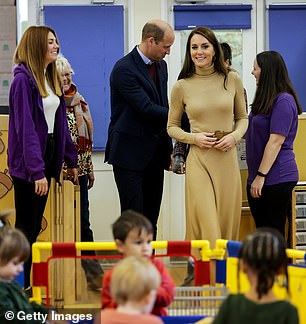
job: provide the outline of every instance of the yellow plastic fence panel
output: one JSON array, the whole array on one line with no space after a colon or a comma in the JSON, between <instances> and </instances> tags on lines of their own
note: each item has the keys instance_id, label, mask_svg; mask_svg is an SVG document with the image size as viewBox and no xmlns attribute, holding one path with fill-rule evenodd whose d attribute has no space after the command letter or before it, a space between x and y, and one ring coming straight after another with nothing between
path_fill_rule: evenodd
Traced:
<instances>
[{"instance_id":1,"label":"yellow plastic fence panel","mask_svg":"<svg viewBox=\"0 0 306 324\"><path fill-rule=\"evenodd\" d=\"M299 314L300 324L306 324L306 268L291 266L290 265L288 269L289 277L289 278L291 298L292 303L298 308Z\"/></svg>"},{"instance_id":2,"label":"yellow plastic fence panel","mask_svg":"<svg viewBox=\"0 0 306 324\"><path fill-rule=\"evenodd\" d=\"M280 276L279 280L274 284L273 289L274 292L279 299L286 299L290 301L290 302L298 308L300 324L306 324L306 268L291 265L288 266L289 286L290 295L288 295L286 288L283 287L284 278ZM238 282L237 278L238 262L238 258L229 257L227 258L226 279L226 284L229 290L229 292L233 294L238 293ZM246 275L241 271L239 273L240 294L246 292L249 288L249 282Z\"/></svg>"},{"instance_id":3,"label":"yellow plastic fence panel","mask_svg":"<svg viewBox=\"0 0 306 324\"><path fill-rule=\"evenodd\" d=\"M234 294L238 293L238 280L237 276L238 262L238 258L232 257L227 257L226 262L226 285L228 288L230 293ZM245 274L240 271L239 275L240 291L241 293L246 292L249 288L249 283L247 278Z\"/></svg>"}]
</instances>

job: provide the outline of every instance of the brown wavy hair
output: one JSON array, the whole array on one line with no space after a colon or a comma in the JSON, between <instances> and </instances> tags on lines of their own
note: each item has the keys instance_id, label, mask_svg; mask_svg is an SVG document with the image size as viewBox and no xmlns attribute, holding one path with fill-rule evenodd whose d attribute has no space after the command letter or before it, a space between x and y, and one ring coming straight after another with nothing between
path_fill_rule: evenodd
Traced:
<instances>
[{"instance_id":1,"label":"brown wavy hair","mask_svg":"<svg viewBox=\"0 0 306 324\"><path fill-rule=\"evenodd\" d=\"M191 77L195 72L195 67L193 62L191 58L190 49L191 38L196 34L200 35L207 39L213 46L215 53L214 60L214 64L215 70L219 73L224 75L224 88L226 83L228 74L228 70L225 65L224 60L223 52L221 48L220 44L216 36L213 31L209 28L205 27L197 27L196 29L192 30L188 37L186 46L185 57L182 69L179 74L178 80Z\"/></svg>"},{"instance_id":2,"label":"brown wavy hair","mask_svg":"<svg viewBox=\"0 0 306 324\"><path fill-rule=\"evenodd\" d=\"M31 71L39 89L40 93L43 98L47 97L48 93L45 86L45 76L48 83L53 92L60 96L62 95L59 76L56 67L56 62L53 62L48 65L45 73L45 59L48 47L48 35L50 31L55 37L58 44L58 39L54 30L46 26L31 26L26 29L15 51L13 59L15 64L23 64Z\"/></svg>"}]
</instances>

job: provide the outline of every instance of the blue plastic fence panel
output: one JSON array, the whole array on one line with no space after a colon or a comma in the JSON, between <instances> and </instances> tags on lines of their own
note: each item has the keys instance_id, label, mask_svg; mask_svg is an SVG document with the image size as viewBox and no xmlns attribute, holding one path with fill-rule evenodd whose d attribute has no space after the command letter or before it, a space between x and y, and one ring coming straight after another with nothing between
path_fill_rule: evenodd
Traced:
<instances>
[{"instance_id":1,"label":"blue plastic fence panel","mask_svg":"<svg viewBox=\"0 0 306 324\"><path fill-rule=\"evenodd\" d=\"M168 324L184 324L195 323L200 320L206 317L207 316L161 316L163 323Z\"/></svg>"},{"instance_id":2,"label":"blue plastic fence panel","mask_svg":"<svg viewBox=\"0 0 306 324\"><path fill-rule=\"evenodd\" d=\"M226 260L216 260L216 283L225 284L226 284Z\"/></svg>"},{"instance_id":3,"label":"blue plastic fence panel","mask_svg":"<svg viewBox=\"0 0 306 324\"><path fill-rule=\"evenodd\" d=\"M80 92L88 103L90 107L94 125L94 150L104 150L106 144L108 127L110 115L110 99L109 78L112 68L116 61L124 55L124 21L123 6L44 6L45 25L49 26L55 30L59 39L62 54L70 61L75 73L73 80L77 85Z\"/></svg>"},{"instance_id":4,"label":"blue plastic fence panel","mask_svg":"<svg viewBox=\"0 0 306 324\"><path fill-rule=\"evenodd\" d=\"M252 5L244 4L246 5L174 5L174 12L175 30L184 30L193 29L199 26L205 26L214 29L251 29L251 15Z\"/></svg>"},{"instance_id":5,"label":"blue plastic fence panel","mask_svg":"<svg viewBox=\"0 0 306 324\"><path fill-rule=\"evenodd\" d=\"M190 324L195 323L200 320L206 317L207 316L161 316L161 318L164 324ZM70 323L85 324L90 324L94 323L94 320L81 320L77 322L73 321L68 322Z\"/></svg>"},{"instance_id":6,"label":"blue plastic fence panel","mask_svg":"<svg viewBox=\"0 0 306 324\"><path fill-rule=\"evenodd\" d=\"M269 21L268 25L269 29L269 50L274 50L279 52L285 60L288 70L290 78L295 88L304 111L306 111L306 90L305 92L306 84L306 59L305 61L306 45L305 31L306 29L306 5L300 5L270 5L268 17ZM288 46L288 41L290 42L290 46ZM295 40L293 42L293 34Z\"/></svg>"},{"instance_id":7,"label":"blue plastic fence panel","mask_svg":"<svg viewBox=\"0 0 306 324\"><path fill-rule=\"evenodd\" d=\"M24 287L24 273L23 271L19 273L14 279L14 280L18 282L23 289Z\"/></svg>"},{"instance_id":8,"label":"blue plastic fence panel","mask_svg":"<svg viewBox=\"0 0 306 324\"><path fill-rule=\"evenodd\" d=\"M227 249L229 258L230 257L234 257L238 258L240 248L242 244L241 242L235 241L230 241L230 239L227 243Z\"/></svg>"}]
</instances>

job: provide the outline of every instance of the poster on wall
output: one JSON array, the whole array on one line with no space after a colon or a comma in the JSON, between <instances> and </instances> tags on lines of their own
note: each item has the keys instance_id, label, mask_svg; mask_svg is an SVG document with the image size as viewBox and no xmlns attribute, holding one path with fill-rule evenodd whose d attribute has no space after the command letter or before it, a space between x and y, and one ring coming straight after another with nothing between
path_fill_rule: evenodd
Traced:
<instances>
[{"instance_id":1,"label":"poster on wall","mask_svg":"<svg viewBox=\"0 0 306 324\"><path fill-rule=\"evenodd\" d=\"M213 30L220 43L225 42L229 44L232 50L232 68L236 70L239 74L241 78L243 78L242 61L242 57L243 39L242 30ZM190 30L180 30L181 46L181 66L183 66L183 61L184 61L186 45L188 37L190 33Z\"/></svg>"},{"instance_id":2,"label":"poster on wall","mask_svg":"<svg viewBox=\"0 0 306 324\"><path fill-rule=\"evenodd\" d=\"M239 165L240 170L247 170L246 155L246 143L245 139L241 139L236 145L238 159Z\"/></svg>"}]
</instances>

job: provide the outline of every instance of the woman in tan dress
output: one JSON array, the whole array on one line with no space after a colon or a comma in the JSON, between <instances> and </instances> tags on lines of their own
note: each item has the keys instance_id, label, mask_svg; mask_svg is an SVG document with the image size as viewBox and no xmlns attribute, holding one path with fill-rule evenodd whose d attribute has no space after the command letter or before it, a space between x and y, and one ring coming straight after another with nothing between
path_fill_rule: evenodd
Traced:
<instances>
[{"instance_id":1,"label":"woman in tan dress","mask_svg":"<svg viewBox=\"0 0 306 324\"><path fill-rule=\"evenodd\" d=\"M213 31L205 27L198 27L190 33L187 43L184 65L172 90L168 122L168 132L171 137L179 141L191 145L186 164L186 240L202 239L209 240L212 248L218 238L238 240L241 212L241 182L237 154L235 146L244 134L247 128L248 122L245 106L244 88L237 72L228 70L225 65L220 45ZM191 125L191 133L185 132L181 127L181 119L184 112L186 112ZM200 255L195 252L197 258Z\"/></svg>"}]
</instances>

